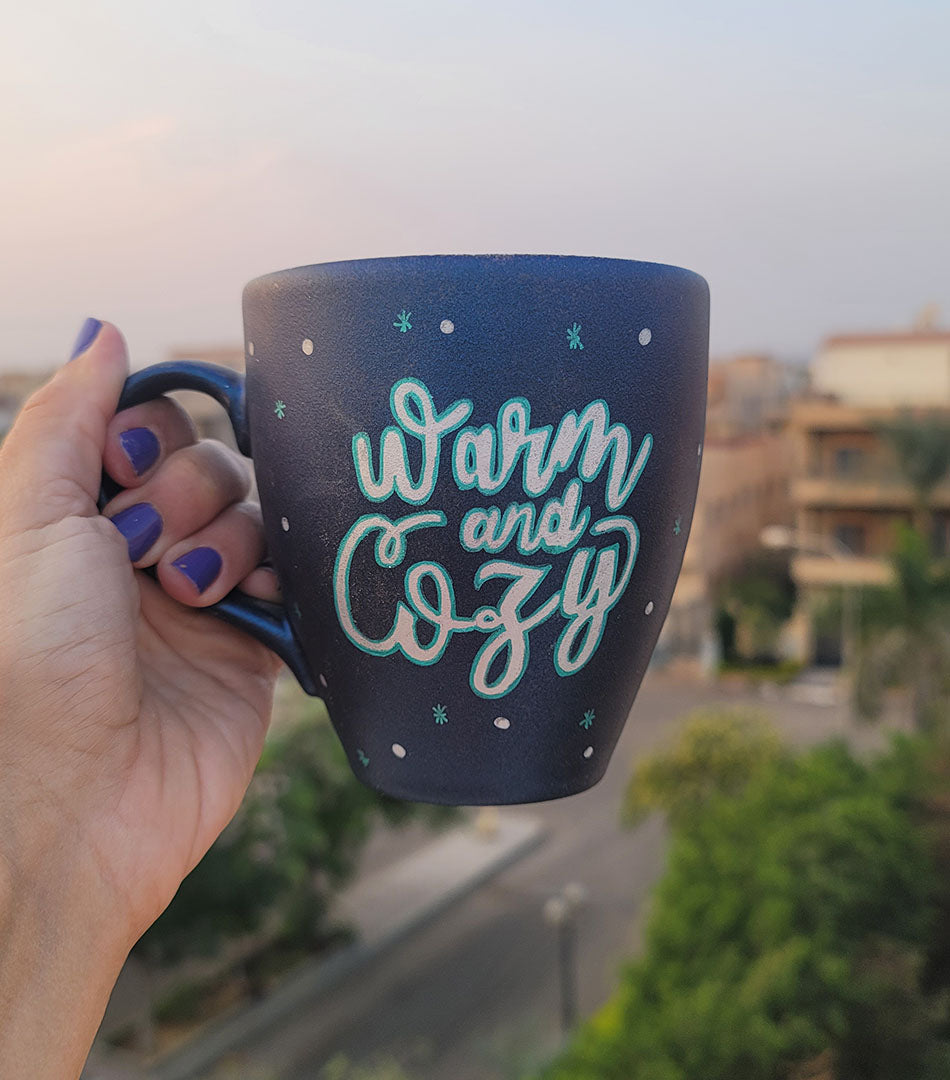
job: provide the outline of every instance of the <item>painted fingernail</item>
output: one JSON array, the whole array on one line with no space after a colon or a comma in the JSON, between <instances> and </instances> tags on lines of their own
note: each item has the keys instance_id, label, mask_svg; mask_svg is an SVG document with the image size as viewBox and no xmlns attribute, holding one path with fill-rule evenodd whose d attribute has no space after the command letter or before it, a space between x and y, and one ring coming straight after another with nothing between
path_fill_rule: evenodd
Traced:
<instances>
[{"instance_id":1,"label":"painted fingernail","mask_svg":"<svg viewBox=\"0 0 950 1080\"><path fill-rule=\"evenodd\" d=\"M120 443L136 474L141 477L156 461L160 452L160 445L158 439L150 429L143 427L137 427L122 432L119 436Z\"/></svg>"},{"instance_id":2,"label":"painted fingernail","mask_svg":"<svg viewBox=\"0 0 950 1080\"><path fill-rule=\"evenodd\" d=\"M130 561L135 562L142 558L154 544L161 534L163 526L162 517L151 503L138 503L119 512L111 519L127 542Z\"/></svg>"},{"instance_id":3,"label":"painted fingernail","mask_svg":"<svg viewBox=\"0 0 950 1080\"><path fill-rule=\"evenodd\" d=\"M220 554L214 549L210 547L199 547L190 551L172 563L175 568L191 581L199 593L206 591L216 579L222 569L222 559Z\"/></svg>"},{"instance_id":4,"label":"painted fingernail","mask_svg":"<svg viewBox=\"0 0 950 1080\"><path fill-rule=\"evenodd\" d=\"M90 347L94 341L102 327L102 322L94 318L90 317L85 320L76 339L69 359L72 360L76 358Z\"/></svg>"}]
</instances>

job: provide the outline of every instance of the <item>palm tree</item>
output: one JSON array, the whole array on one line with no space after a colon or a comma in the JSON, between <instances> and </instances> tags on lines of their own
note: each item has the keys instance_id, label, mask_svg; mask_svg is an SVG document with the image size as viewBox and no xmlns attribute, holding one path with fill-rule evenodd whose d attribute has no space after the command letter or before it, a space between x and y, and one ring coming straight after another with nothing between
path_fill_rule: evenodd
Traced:
<instances>
[{"instance_id":1,"label":"palm tree","mask_svg":"<svg viewBox=\"0 0 950 1080\"><path fill-rule=\"evenodd\" d=\"M879 429L894 450L900 468L915 494L915 525L925 538L932 537L932 514L930 502L934 488L950 474L950 417L943 414L916 415L906 411L895 420L881 424Z\"/></svg>"},{"instance_id":2,"label":"palm tree","mask_svg":"<svg viewBox=\"0 0 950 1080\"><path fill-rule=\"evenodd\" d=\"M950 716L950 570L943 564L934 564L930 559L927 543L919 532L902 525L892 560L895 572L895 585L866 594L862 620L861 641L854 687L858 712L867 717L879 715L885 689L897 685L907 686L911 691L913 719L919 730L932 729L946 716Z\"/></svg>"}]
</instances>

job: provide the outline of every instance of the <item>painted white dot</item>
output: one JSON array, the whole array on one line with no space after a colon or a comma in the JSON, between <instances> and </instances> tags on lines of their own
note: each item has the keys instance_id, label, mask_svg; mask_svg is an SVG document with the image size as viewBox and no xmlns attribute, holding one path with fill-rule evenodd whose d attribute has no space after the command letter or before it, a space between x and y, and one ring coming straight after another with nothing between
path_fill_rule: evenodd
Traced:
<instances>
[{"instance_id":1,"label":"painted white dot","mask_svg":"<svg viewBox=\"0 0 950 1080\"><path fill-rule=\"evenodd\" d=\"M392 751L394 755L398 758L402 759L406 757L407 750L400 744L394 743L392 746Z\"/></svg>"},{"instance_id":2,"label":"painted white dot","mask_svg":"<svg viewBox=\"0 0 950 1080\"><path fill-rule=\"evenodd\" d=\"M455 328L454 323L448 319L443 319L440 324L440 329L443 334L451 334Z\"/></svg>"},{"instance_id":3,"label":"painted white dot","mask_svg":"<svg viewBox=\"0 0 950 1080\"><path fill-rule=\"evenodd\" d=\"M493 722L495 727L501 730L508 730L510 727L510 722L507 718L499 716Z\"/></svg>"},{"instance_id":4,"label":"painted white dot","mask_svg":"<svg viewBox=\"0 0 950 1080\"><path fill-rule=\"evenodd\" d=\"M308 338L303 340L301 347L304 354L308 356L312 355L314 348L314 342Z\"/></svg>"},{"instance_id":5,"label":"painted white dot","mask_svg":"<svg viewBox=\"0 0 950 1080\"><path fill-rule=\"evenodd\" d=\"M327 688L328 684L327 680L324 674L321 673L319 676L319 682L323 688Z\"/></svg>"},{"instance_id":6,"label":"painted white dot","mask_svg":"<svg viewBox=\"0 0 950 1080\"><path fill-rule=\"evenodd\" d=\"M288 532L290 527L289 519L285 516L281 518L281 526L284 532Z\"/></svg>"},{"instance_id":7,"label":"painted white dot","mask_svg":"<svg viewBox=\"0 0 950 1080\"><path fill-rule=\"evenodd\" d=\"M254 342L250 341L247 346L247 351L250 356L254 356L255 349Z\"/></svg>"},{"instance_id":8,"label":"painted white dot","mask_svg":"<svg viewBox=\"0 0 950 1080\"><path fill-rule=\"evenodd\" d=\"M583 753L584 758L588 759L593 756L594 750L593 746L588 746Z\"/></svg>"},{"instance_id":9,"label":"painted white dot","mask_svg":"<svg viewBox=\"0 0 950 1080\"><path fill-rule=\"evenodd\" d=\"M654 609L654 605L653 601L649 601L645 607L644 611L646 615L650 615Z\"/></svg>"},{"instance_id":10,"label":"painted white dot","mask_svg":"<svg viewBox=\"0 0 950 1080\"><path fill-rule=\"evenodd\" d=\"M697 456L701 456L702 452L702 443L699 443L697 447Z\"/></svg>"},{"instance_id":11,"label":"painted white dot","mask_svg":"<svg viewBox=\"0 0 950 1080\"><path fill-rule=\"evenodd\" d=\"M649 344L652 338L652 331L648 328L643 328L638 335L638 341L641 346L645 346Z\"/></svg>"}]
</instances>

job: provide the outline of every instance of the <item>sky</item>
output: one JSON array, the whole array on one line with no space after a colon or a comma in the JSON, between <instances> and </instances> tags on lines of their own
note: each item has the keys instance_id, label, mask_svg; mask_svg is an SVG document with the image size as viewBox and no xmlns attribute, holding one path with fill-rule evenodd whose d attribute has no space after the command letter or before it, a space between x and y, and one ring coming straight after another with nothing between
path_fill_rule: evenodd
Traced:
<instances>
[{"instance_id":1,"label":"sky","mask_svg":"<svg viewBox=\"0 0 950 1080\"><path fill-rule=\"evenodd\" d=\"M33 0L6 8L0 48L0 371L59 364L86 315L109 319L125 330L136 366L161 359L169 347L241 342L240 293L247 279L284 267L336 259L446 252L547 252L636 258L682 265L704 274L711 287L713 355L755 350L804 361L828 333L906 327L926 304L937 303L950 324L950 5L943 0L800 0L796 3L692 0L418 0L323 3L318 0Z\"/></svg>"}]
</instances>

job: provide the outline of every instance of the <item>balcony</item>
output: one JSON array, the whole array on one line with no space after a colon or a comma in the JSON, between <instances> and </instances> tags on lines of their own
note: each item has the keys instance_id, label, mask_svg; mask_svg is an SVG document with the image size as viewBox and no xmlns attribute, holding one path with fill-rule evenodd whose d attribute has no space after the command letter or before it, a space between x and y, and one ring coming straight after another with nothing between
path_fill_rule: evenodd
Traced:
<instances>
[{"instance_id":1,"label":"balcony","mask_svg":"<svg viewBox=\"0 0 950 1080\"><path fill-rule=\"evenodd\" d=\"M791 563L792 577L798 587L825 588L847 586L886 586L893 583L893 568L886 558L859 556L839 559L820 555L799 554L794 556Z\"/></svg>"},{"instance_id":2,"label":"balcony","mask_svg":"<svg viewBox=\"0 0 950 1080\"><path fill-rule=\"evenodd\" d=\"M873 461L860 470L836 473L827 469L814 469L804 476L793 480L791 487L792 500L795 505L806 507L900 510L910 511L914 508L916 499L914 491L900 473L890 465L884 464L875 469ZM933 490L928 501L933 509L950 509L950 483L943 483Z\"/></svg>"},{"instance_id":3,"label":"balcony","mask_svg":"<svg viewBox=\"0 0 950 1080\"><path fill-rule=\"evenodd\" d=\"M790 426L794 429L807 433L830 432L867 432L879 421L892 419L899 411L893 407L882 407L872 408L847 404L831 398L812 397L798 400L791 404L789 415Z\"/></svg>"}]
</instances>

